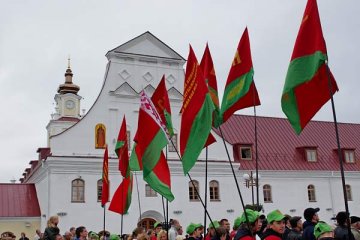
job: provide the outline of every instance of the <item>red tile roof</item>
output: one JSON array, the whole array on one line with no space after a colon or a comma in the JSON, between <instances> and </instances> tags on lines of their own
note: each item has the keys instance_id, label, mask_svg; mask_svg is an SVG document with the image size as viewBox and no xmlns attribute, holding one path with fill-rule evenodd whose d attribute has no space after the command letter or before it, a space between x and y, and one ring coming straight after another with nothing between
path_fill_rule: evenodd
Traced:
<instances>
[{"instance_id":1,"label":"red tile roof","mask_svg":"<svg viewBox=\"0 0 360 240\"><path fill-rule=\"evenodd\" d=\"M0 218L3 217L40 217L41 215L39 204L36 192L35 185L33 184L8 184L0 183Z\"/></svg>"},{"instance_id":2,"label":"red tile roof","mask_svg":"<svg viewBox=\"0 0 360 240\"><path fill-rule=\"evenodd\" d=\"M334 122L311 121L298 137L293 130L287 119L270 117L257 117L258 141L258 154L259 170L318 170L339 171L340 167L338 158ZM232 144L252 144L253 158L255 160L254 129L254 117L243 115L233 115L226 123L221 126L225 140ZM340 139L340 144L342 149L351 149L355 150L355 163L344 163L344 171L360 171L360 124L342 123L338 123ZM317 162L309 162L305 161L302 150L305 147L317 147ZM255 161L240 160L240 169L255 170ZM218 130L214 129L218 134Z\"/></svg>"}]
</instances>

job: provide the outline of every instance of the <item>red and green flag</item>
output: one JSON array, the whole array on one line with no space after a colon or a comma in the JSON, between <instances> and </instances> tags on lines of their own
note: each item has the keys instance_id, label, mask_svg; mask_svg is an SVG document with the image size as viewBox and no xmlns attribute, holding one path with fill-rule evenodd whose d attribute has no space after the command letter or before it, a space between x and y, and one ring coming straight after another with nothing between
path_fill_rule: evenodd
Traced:
<instances>
[{"instance_id":1,"label":"red and green flag","mask_svg":"<svg viewBox=\"0 0 360 240\"><path fill-rule=\"evenodd\" d=\"M131 203L132 196L133 180L133 176L131 172L130 172L128 176L129 177L124 178L114 194L109 207L109 210L120 214L125 214L127 213Z\"/></svg>"},{"instance_id":2,"label":"red and green flag","mask_svg":"<svg viewBox=\"0 0 360 240\"><path fill-rule=\"evenodd\" d=\"M137 146L136 142L134 142L131 154L130 156L129 167L131 171L139 171L143 170L142 162L140 160L139 162L139 158L141 160L138 156L140 155L139 149L140 150Z\"/></svg>"},{"instance_id":3,"label":"red and green flag","mask_svg":"<svg viewBox=\"0 0 360 240\"><path fill-rule=\"evenodd\" d=\"M336 82L327 65L327 53L325 41L323 36L317 4L316 0L308 0L301 24L295 44L287 74L281 100L282 109L297 134L300 134L306 125L320 109L331 97L338 89ZM332 87L331 92L329 86L329 77L331 82Z\"/></svg>"},{"instance_id":4,"label":"red and green flag","mask_svg":"<svg viewBox=\"0 0 360 240\"><path fill-rule=\"evenodd\" d=\"M214 106L201 69L191 46L188 57L185 75L184 89L181 121L180 142L180 151L182 158L183 170L186 175L195 164L195 163L207 141L212 125L212 114L214 110Z\"/></svg>"},{"instance_id":5,"label":"red and green flag","mask_svg":"<svg viewBox=\"0 0 360 240\"><path fill-rule=\"evenodd\" d=\"M101 201L101 205L104 206L109 200L109 185L108 168L108 150L107 146L106 146L104 154L103 162L103 166L102 183L102 190Z\"/></svg>"},{"instance_id":6,"label":"red and green flag","mask_svg":"<svg viewBox=\"0 0 360 240\"><path fill-rule=\"evenodd\" d=\"M206 81L210 96L214 105L215 109L213 113L213 125L214 127L218 127L220 125L221 121L220 108L218 94L216 77L215 70L212 58L208 44L206 44L206 47L203 56L201 60L200 66L204 75L205 81Z\"/></svg>"},{"instance_id":7,"label":"red and green flag","mask_svg":"<svg viewBox=\"0 0 360 240\"><path fill-rule=\"evenodd\" d=\"M260 101L256 87L253 78L254 73L251 54L249 37L247 28L246 28L241 38L237 48L227 80L222 101L221 110L222 119L222 123L226 122L230 118L232 114L238 110L243 109L248 107L260 105Z\"/></svg>"},{"instance_id":8,"label":"red and green flag","mask_svg":"<svg viewBox=\"0 0 360 240\"><path fill-rule=\"evenodd\" d=\"M141 169L141 164L142 166L144 180L149 183L150 187L169 200L170 202L175 198L171 192L170 171L162 150L168 143L167 127L162 121L160 114L157 112L156 108L149 97L148 97L143 90L140 94L141 103L139 113L138 128L134 140L136 144L133 155L133 161L138 163L137 167Z\"/></svg>"},{"instance_id":9,"label":"red and green flag","mask_svg":"<svg viewBox=\"0 0 360 240\"><path fill-rule=\"evenodd\" d=\"M121 173L122 177L127 177L130 171L129 166L128 144L127 132L126 127L126 120L124 115L122 123L118 136L117 142L115 148L115 153L117 154L119 161L119 170Z\"/></svg>"},{"instance_id":10,"label":"red and green flag","mask_svg":"<svg viewBox=\"0 0 360 240\"><path fill-rule=\"evenodd\" d=\"M160 82L154 92L151 98L152 101L163 122L164 123L165 123L167 129L170 136L173 136L174 134L172 122L171 115L170 101L169 100L165 82L165 76L164 74Z\"/></svg>"},{"instance_id":11,"label":"red and green flag","mask_svg":"<svg viewBox=\"0 0 360 240\"><path fill-rule=\"evenodd\" d=\"M152 171L150 171L146 176L144 172L144 180L149 184L151 188L167 199L170 202L174 200L174 196L172 192L171 191L171 181L170 172L167 161L163 152L161 152L160 157L156 165L155 166Z\"/></svg>"}]
</instances>

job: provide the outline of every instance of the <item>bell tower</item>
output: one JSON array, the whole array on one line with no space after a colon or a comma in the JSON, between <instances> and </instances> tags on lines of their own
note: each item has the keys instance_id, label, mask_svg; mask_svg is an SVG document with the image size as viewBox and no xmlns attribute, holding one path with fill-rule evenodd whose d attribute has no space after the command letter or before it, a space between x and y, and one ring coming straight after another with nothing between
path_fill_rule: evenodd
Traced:
<instances>
[{"instance_id":1,"label":"bell tower","mask_svg":"<svg viewBox=\"0 0 360 240\"><path fill-rule=\"evenodd\" d=\"M79 86L73 83L73 74L71 69L70 60L70 56L68 59L68 66L65 73L65 82L62 84L60 84L57 90L57 93L54 98L55 102L55 113L51 114L51 119L49 123L46 127L48 131L48 143L50 137L54 135L58 134L62 132L73 125L81 119L80 110L80 102L82 97L78 95L80 88Z\"/></svg>"}]
</instances>

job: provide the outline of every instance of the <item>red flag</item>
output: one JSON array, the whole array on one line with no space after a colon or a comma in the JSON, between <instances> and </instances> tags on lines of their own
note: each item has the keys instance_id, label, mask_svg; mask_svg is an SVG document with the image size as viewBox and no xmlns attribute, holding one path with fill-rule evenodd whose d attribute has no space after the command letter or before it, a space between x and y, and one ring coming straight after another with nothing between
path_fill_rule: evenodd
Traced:
<instances>
[{"instance_id":1,"label":"red flag","mask_svg":"<svg viewBox=\"0 0 360 240\"><path fill-rule=\"evenodd\" d=\"M117 141L115 148L115 151L118 157L119 161L119 170L121 173L123 177L127 177L129 173L129 161L128 146L128 142L126 126L126 120L124 115L121 127L119 133Z\"/></svg>"},{"instance_id":2,"label":"red flag","mask_svg":"<svg viewBox=\"0 0 360 240\"><path fill-rule=\"evenodd\" d=\"M104 151L103 167L102 184L102 188L101 203L103 207L109 200L109 186L108 169L108 149L106 144L105 153Z\"/></svg>"},{"instance_id":3,"label":"red flag","mask_svg":"<svg viewBox=\"0 0 360 240\"><path fill-rule=\"evenodd\" d=\"M326 63L328 59L326 45L322 32L321 24L316 0L308 0L301 24L295 44L287 74L283 90L281 101L282 109L297 134L299 134L313 117L338 89L337 84ZM332 88L330 92L329 85L329 77L331 82Z\"/></svg>"},{"instance_id":4,"label":"red flag","mask_svg":"<svg viewBox=\"0 0 360 240\"><path fill-rule=\"evenodd\" d=\"M114 195L111 201L109 208L110 211L116 212L120 214L126 214L130 206L131 202L132 195L133 181L133 177L131 172L130 172L128 177L123 179L122 183L119 186L114 194Z\"/></svg>"},{"instance_id":5,"label":"red flag","mask_svg":"<svg viewBox=\"0 0 360 240\"><path fill-rule=\"evenodd\" d=\"M205 80L207 84L210 95L213 103L214 103L215 109L213 113L213 126L217 128L220 124L221 120L220 112L220 108L218 94L217 83L214 65L208 44L206 44L206 47L201 61L200 66L204 75Z\"/></svg>"},{"instance_id":6,"label":"red flag","mask_svg":"<svg viewBox=\"0 0 360 240\"><path fill-rule=\"evenodd\" d=\"M167 129L170 136L173 136L174 134L171 117L171 113L170 102L168 97L168 93L166 89L165 79L165 75L164 74L161 80L151 98L152 101L163 122L164 123L165 123Z\"/></svg>"},{"instance_id":7,"label":"red flag","mask_svg":"<svg viewBox=\"0 0 360 240\"><path fill-rule=\"evenodd\" d=\"M183 170L186 175L194 165L202 150L208 138L212 125L212 114L214 110L214 105L212 101L201 69L191 46L189 53L186 69L184 85L183 103L181 121L180 144L180 151L182 156Z\"/></svg>"},{"instance_id":8,"label":"red flag","mask_svg":"<svg viewBox=\"0 0 360 240\"><path fill-rule=\"evenodd\" d=\"M246 28L241 38L234 58L232 64L228 77L226 84L222 101L221 110L222 117L223 119L222 123L226 122L231 115L236 111L248 107L260 105L260 101L256 87L253 78L254 73L251 55L249 37L247 28Z\"/></svg>"}]
</instances>

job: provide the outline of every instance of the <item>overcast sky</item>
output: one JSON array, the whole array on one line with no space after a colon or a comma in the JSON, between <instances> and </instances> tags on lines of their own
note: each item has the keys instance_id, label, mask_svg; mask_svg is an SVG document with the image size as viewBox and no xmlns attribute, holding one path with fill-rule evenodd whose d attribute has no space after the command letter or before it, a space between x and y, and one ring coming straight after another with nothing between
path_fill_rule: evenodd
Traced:
<instances>
[{"instance_id":1,"label":"overcast sky","mask_svg":"<svg viewBox=\"0 0 360 240\"><path fill-rule=\"evenodd\" d=\"M217 75L219 92L223 91L229 69L239 40L245 27L248 26L255 74L255 80L262 104L257 110L258 115L280 117L284 117L280 104L280 98L289 61L307 0L229 0L225 1L213 0L184 0L180 1L162 0L119 0L97 1L93 0L71 1L23 0L11 1L0 0L0 110L0 147L1 153L0 182L9 182L11 178L19 179L30 160L37 159L37 147L46 147L46 126L50 119L50 114L54 112L54 98L58 85L64 82L64 73L67 67L67 57L71 55L71 65L74 75L73 82L81 87L79 94L83 97L82 108L89 109L100 91L107 61L105 55L108 51L148 30L187 59L189 42L193 47L200 61L206 42L209 43ZM359 79L360 31L360 0L319 0L318 4L324 34L328 50L330 67L337 81L340 90L335 96L336 111L339 122L360 123ZM333 121L331 107L329 103L315 116L316 120ZM238 112L252 115L252 109Z\"/></svg>"}]
</instances>

